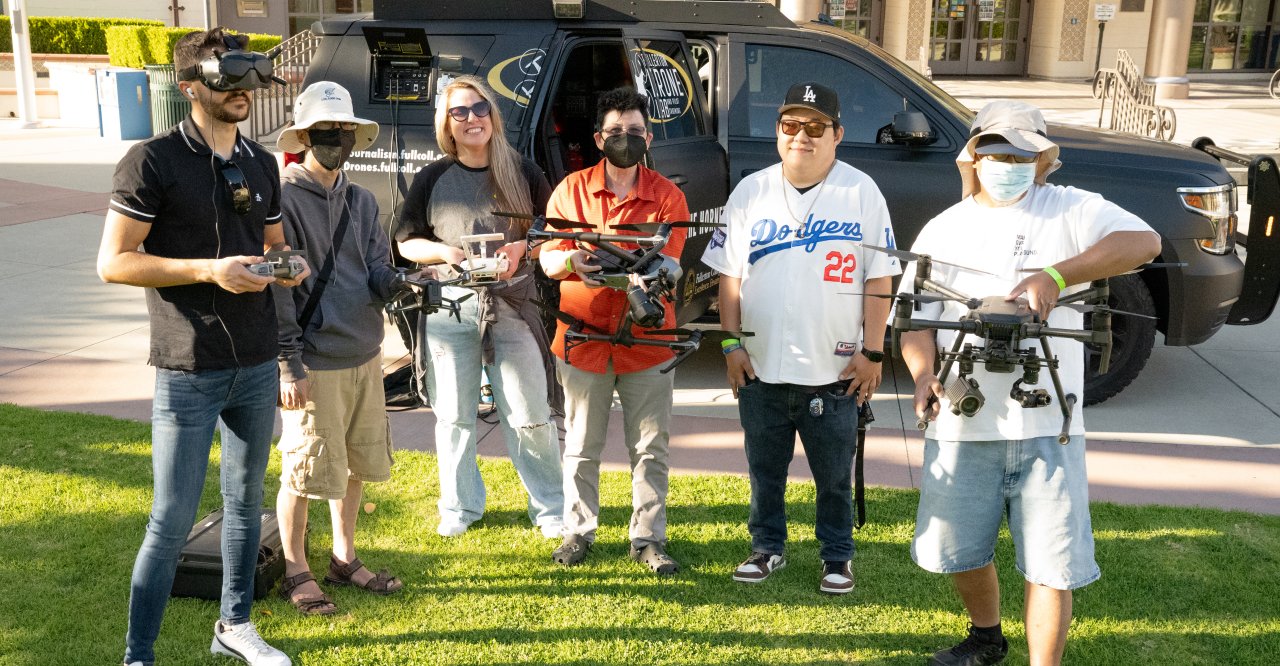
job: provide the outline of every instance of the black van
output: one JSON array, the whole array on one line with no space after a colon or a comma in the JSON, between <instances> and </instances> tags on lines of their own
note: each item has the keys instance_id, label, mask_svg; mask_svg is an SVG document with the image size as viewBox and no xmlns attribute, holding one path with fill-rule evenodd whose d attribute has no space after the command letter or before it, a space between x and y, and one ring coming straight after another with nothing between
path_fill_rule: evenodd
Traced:
<instances>
[{"instance_id":1,"label":"black van","mask_svg":"<svg viewBox=\"0 0 1280 666\"><path fill-rule=\"evenodd\" d=\"M506 99L501 109L512 145L542 166L552 183L600 159L592 139L596 94L622 84L635 85L649 96L654 138L650 153L653 167L683 188L696 220L716 220L729 192L743 176L778 161L774 137L776 110L788 86L801 79L820 81L840 92L845 136L837 155L873 177L886 197L900 245L908 248L924 223L960 198L960 180L953 160L966 141L973 113L925 78L868 41L816 22L797 26L769 3L724 1L616 0L378 0L374 14L319 22L312 30L321 39L305 79L337 81L354 93L356 114L382 123L377 145L352 157L347 170L355 180L377 193L388 225L417 169L439 157L433 126L435 95L453 75L476 74ZM1236 252L1236 187L1229 173L1206 152L1115 133L1053 126L1049 136L1061 146L1062 169L1051 180L1098 192L1144 219L1163 235L1162 261L1187 265L1112 279L1113 307L1158 316L1158 323L1128 316L1114 318L1115 342L1110 373L1087 378L1086 405L1118 393L1144 367L1159 329L1168 345L1192 345L1210 338L1224 323L1257 323L1269 317L1280 289L1273 249L1253 244L1247 290L1245 265ZM688 242L679 296L681 322L700 317L713 305L717 275L698 262L707 233ZM1274 199L1267 213L1254 201L1255 221L1280 212Z\"/></svg>"}]
</instances>

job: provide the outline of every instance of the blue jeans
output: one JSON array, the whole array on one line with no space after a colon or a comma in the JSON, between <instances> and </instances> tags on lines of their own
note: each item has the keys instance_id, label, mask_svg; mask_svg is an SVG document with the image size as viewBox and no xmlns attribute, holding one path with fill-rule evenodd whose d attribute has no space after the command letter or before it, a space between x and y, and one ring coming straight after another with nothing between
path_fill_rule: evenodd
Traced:
<instances>
[{"instance_id":1,"label":"blue jeans","mask_svg":"<svg viewBox=\"0 0 1280 666\"><path fill-rule=\"evenodd\" d=\"M223 578L220 618L229 625L249 621L259 541L264 476L270 453L278 386L277 362L273 360L254 367L192 372L157 369L152 419L153 503L145 536L133 568L125 662L155 660L154 646L174 580L179 553L194 522L204 484L215 423L221 426L221 491L224 508L222 540Z\"/></svg>"},{"instance_id":2,"label":"blue jeans","mask_svg":"<svg viewBox=\"0 0 1280 666\"><path fill-rule=\"evenodd\" d=\"M531 331L518 313L500 299L496 299L497 319L491 326L495 352L493 365L486 368L508 453L529 496L528 515L536 526L558 529L562 521L564 502L558 430L551 418L546 391L546 377L542 356ZM428 316L426 337L430 356L427 383L431 405L437 419L435 431L441 494L438 506L441 519L470 524L484 515L486 492L477 464L477 414L481 385L482 352L476 297L462 303L459 320L444 309Z\"/></svg>"},{"instance_id":3,"label":"blue jeans","mask_svg":"<svg viewBox=\"0 0 1280 666\"><path fill-rule=\"evenodd\" d=\"M782 555L787 537L785 493L788 468L793 458L796 434L800 437L817 489L815 534L821 544L820 555L823 561L844 561L852 559L854 551L852 505L852 462L857 440L858 410L854 397L843 395L839 384L820 388L781 384L769 384L756 379L739 388L738 400L751 486L751 500L748 526L754 552ZM821 415L811 415L810 401L820 397L823 405Z\"/></svg>"},{"instance_id":4,"label":"blue jeans","mask_svg":"<svg viewBox=\"0 0 1280 666\"><path fill-rule=\"evenodd\" d=\"M1094 545L1089 508L1084 436L1073 436L1067 445L1059 445L1055 435L1016 440L955 442L925 439L921 492L911 556L924 569L939 573L956 573L981 568L992 562L1001 523L1006 517L1015 548L1016 566L1028 582L1060 590L1073 590L1097 580L1102 575L1094 557Z\"/></svg>"}]
</instances>

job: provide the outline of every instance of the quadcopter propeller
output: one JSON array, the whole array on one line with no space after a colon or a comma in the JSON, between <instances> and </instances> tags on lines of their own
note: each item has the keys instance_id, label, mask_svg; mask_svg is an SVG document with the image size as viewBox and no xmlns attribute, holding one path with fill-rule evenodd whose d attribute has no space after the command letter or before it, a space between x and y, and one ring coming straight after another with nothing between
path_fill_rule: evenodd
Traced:
<instances>
[{"instance_id":1,"label":"quadcopter propeller","mask_svg":"<svg viewBox=\"0 0 1280 666\"><path fill-rule=\"evenodd\" d=\"M920 303L930 303L952 301L966 304L971 308L976 307L977 299L962 299L940 294L914 294L908 293L888 294L857 292L837 292L841 295L856 295L869 296L887 299L895 299L902 297Z\"/></svg>"},{"instance_id":2,"label":"quadcopter propeller","mask_svg":"<svg viewBox=\"0 0 1280 666\"><path fill-rule=\"evenodd\" d=\"M499 216L521 219L533 220L539 218L543 219L550 226L559 230L572 229L594 229L595 225L589 223L576 221L567 220L559 218L544 216L536 216L531 214L496 211L492 211L492 214Z\"/></svg>"},{"instance_id":3,"label":"quadcopter propeller","mask_svg":"<svg viewBox=\"0 0 1280 666\"><path fill-rule=\"evenodd\" d=\"M1101 311L1107 313L1131 316L1153 320L1159 319L1154 316L1111 308L1104 305L1095 305L1080 303L1068 303L1066 304L1059 304L1058 307L1063 307L1077 311L1086 314L1097 311Z\"/></svg>"},{"instance_id":4,"label":"quadcopter propeller","mask_svg":"<svg viewBox=\"0 0 1280 666\"><path fill-rule=\"evenodd\" d=\"M878 246L860 242L856 242L855 245L882 252L904 261L918 261L923 255L908 251ZM990 272L961 265L937 259L932 259L932 263L944 265L972 272L995 277L1000 277Z\"/></svg>"},{"instance_id":5,"label":"quadcopter propeller","mask_svg":"<svg viewBox=\"0 0 1280 666\"><path fill-rule=\"evenodd\" d=\"M718 329L699 330L703 334L703 338L712 341L721 341L729 339L754 336L753 332L745 331L737 332ZM650 330L645 333L652 335L692 335L700 329L673 328L675 329Z\"/></svg>"},{"instance_id":6,"label":"quadcopter propeller","mask_svg":"<svg viewBox=\"0 0 1280 666\"><path fill-rule=\"evenodd\" d=\"M614 225L614 229L647 233L657 232L664 223L672 228L690 228L703 229L722 228L726 226L724 223L714 222L680 221L679 222L622 224Z\"/></svg>"},{"instance_id":7,"label":"quadcopter propeller","mask_svg":"<svg viewBox=\"0 0 1280 666\"><path fill-rule=\"evenodd\" d=\"M1187 262L1147 262L1131 270L1117 275L1128 275L1135 274L1148 269L1161 269L1185 267L1189 265ZM1027 273L1035 273L1043 271L1043 268L1021 268L1018 272Z\"/></svg>"}]
</instances>

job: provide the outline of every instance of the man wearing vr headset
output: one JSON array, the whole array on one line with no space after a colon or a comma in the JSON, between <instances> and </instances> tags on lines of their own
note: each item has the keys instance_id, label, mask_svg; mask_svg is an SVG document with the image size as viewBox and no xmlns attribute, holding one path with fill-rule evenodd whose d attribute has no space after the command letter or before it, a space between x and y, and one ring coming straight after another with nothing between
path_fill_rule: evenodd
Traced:
<instances>
[{"instance_id":1,"label":"man wearing vr headset","mask_svg":"<svg viewBox=\"0 0 1280 666\"><path fill-rule=\"evenodd\" d=\"M145 287L151 326L150 364L156 366L152 443L154 495L147 531L133 569L124 663L153 664L154 646L175 575L178 556L196 516L215 425L221 424L222 551L224 556L220 619L215 623L211 651L262 666L287 666L291 659L262 640L249 620L259 543L264 476L269 456L278 388L276 315L268 285L295 286L311 272L305 265L292 279L256 275L246 267L263 262L265 251L287 249L281 223L279 174L275 159L264 147L240 136L234 124L248 117L254 88L266 86L271 79L269 59L243 50L248 40L217 29L187 33L174 46L174 64L181 75L180 90L192 101L192 112L173 130L135 145L118 164L98 259L98 273L104 281Z\"/></svg>"},{"instance_id":2,"label":"man wearing vr headset","mask_svg":"<svg viewBox=\"0 0 1280 666\"><path fill-rule=\"evenodd\" d=\"M775 143L782 162L744 178L732 192L723 212L726 228L715 232L704 255L704 263L720 272L720 315L724 330L747 330L756 335L723 343L729 385L738 399L751 484L749 524L753 553L733 571L734 581L758 584L787 564L783 551L787 537L785 487L798 433L817 487L815 534L821 543L819 592L844 595L855 588L851 562L854 553L851 469L856 451L860 404L870 399L880 383L889 301L853 293L889 293L899 264L892 257L859 246L861 242L893 247L893 234L885 200L871 178L835 157L844 134L836 91L815 82L792 85L779 109Z\"/></svg>"}]
</instances>

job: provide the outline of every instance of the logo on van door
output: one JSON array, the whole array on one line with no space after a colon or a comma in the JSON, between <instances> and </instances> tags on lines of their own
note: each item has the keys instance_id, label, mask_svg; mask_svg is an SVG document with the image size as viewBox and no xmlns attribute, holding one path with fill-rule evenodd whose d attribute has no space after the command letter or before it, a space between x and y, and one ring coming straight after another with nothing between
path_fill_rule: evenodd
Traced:
<instances>
[{"instance_id":1,"label":"logo on van door","mask_svg":"<svg viewBox=\"0 0 1280 666\"><path fill-rule=\"evenodd\" d=\"M487 81L491 88L499 94L514 101L518 106L526 107L534 96L543 67L546 51L542 49L528 49L519 55L501 61L490 70Z\"/></svg>"},{"instance_id":2,"label":"logo on van door","mask_svg":"<svg viewBox=\"0 0 1280 666\"><path fill-rule=\"evenodd\" d=\"M689 75L679 63L665 54L651 49L637 48L632 50L632 55L637 91L649 97L649 121L655 123L666 123L681 117L690 110L692 101L692 84Z\"/></svg>"}]
</instances>

